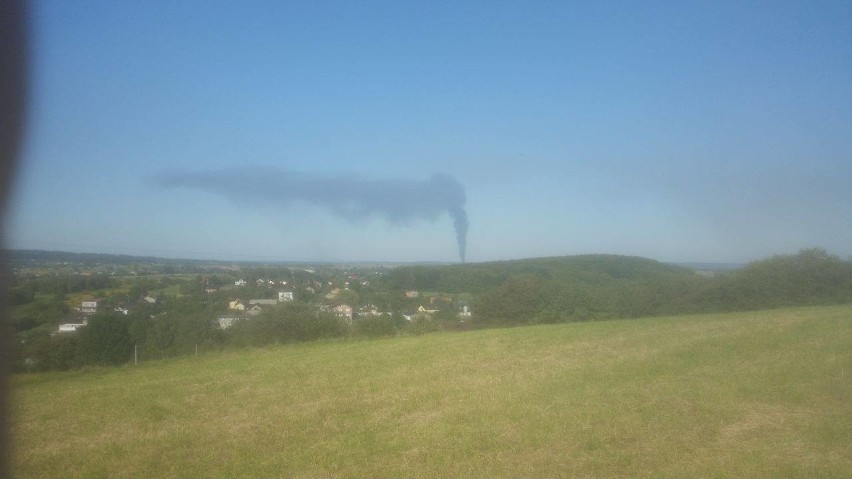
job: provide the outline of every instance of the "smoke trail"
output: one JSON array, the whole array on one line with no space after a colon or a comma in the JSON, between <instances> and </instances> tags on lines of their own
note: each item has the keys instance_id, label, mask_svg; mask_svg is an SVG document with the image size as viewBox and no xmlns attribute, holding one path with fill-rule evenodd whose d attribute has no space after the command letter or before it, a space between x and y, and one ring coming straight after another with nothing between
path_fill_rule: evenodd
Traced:
<instances>
[{"instance_id":1,"label":"smoke trail","mask_svg":"<svg viewBox=\"0 0 852 479\"><path fill-rule=\"evenodd\" d=\"M449 212L454 220L454 224L457 240L460 259L462 263L465 263L466 253L466 239L469 223L466 211L463 207L450 208Z\"/></svg>"},{"instance_id":2,"label":"smoke trail","mask_svg":"<svg viewBox=\"0 0 852 479\"><path fill-rule=\"evenodd\" d=\"M466 237L469 224L465 208L466 196L464 186L450 175L438 173L425 180L397 179L374 180L340 176L312 175L266 168L241 168L223 170L161 174L154 180L160 185L167 188L188 187L223 195L239 202L255 200L284 204L301 201L326 209L343 218L355 220L374 215L382 217L393 224L405 224L413 220L435 220L445 212L453 219L460 259L464 263L466 252Z\"/></svg>"}]
</instances>

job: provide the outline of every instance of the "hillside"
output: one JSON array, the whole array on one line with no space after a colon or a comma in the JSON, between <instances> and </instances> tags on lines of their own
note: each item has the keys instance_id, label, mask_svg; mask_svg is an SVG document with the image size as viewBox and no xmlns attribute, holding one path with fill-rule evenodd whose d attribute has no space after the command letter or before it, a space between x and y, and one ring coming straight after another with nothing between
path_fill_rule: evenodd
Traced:
<instances>
[{"instance_id":1,"label":"hillside","mask_svg":"<svg viewBox=\"0 0 852 479\"><path fill-rule=\"evenodd\" d=\"M687 268L663 263L645 258L615 255L596 254L556 257L548 257L454 265L404 266L395 268L387 273L384 280L389 287L399 289L439 291L451 293L466 292L478 294L498 286L513 276L530 275L561 284L583 284L591 286L607 285L615 281L633 281L684 278L695 275L693 271Z\"/></svg>"},{"instance_id":2,"label":"hillside","mask_svg":"<svg viewBox=\"0 0 852 479\"><path fill-rule=\"evenodd\" d=\"M835 306L743 313L533 326L366 341L320 342L224 352L121 368L23 375L13 379L14 471L18 477L603 477L842 477L852 470L852 416L847 398L852 397L852 306Z\"/></svg>"},{"instance_id":3,"label":"hillside","mask_svg":"<svg viewBox=\"0 0 852 479\"><path fill-rule=\"evenodd\" d=\"M707 275L688 268L667 264L644 258L612 255L588 255L518 260L465 265L400 267L389 272L383 280L387 288L451 292L467 291L476 294L475 319L482 324L548 323L637 317L661 315L753 310L767 308L827 304L852 303L852 264L817 248L802 250L794 255L780 255L754 262L738 269Z\"/></svg>"}]
</instances>

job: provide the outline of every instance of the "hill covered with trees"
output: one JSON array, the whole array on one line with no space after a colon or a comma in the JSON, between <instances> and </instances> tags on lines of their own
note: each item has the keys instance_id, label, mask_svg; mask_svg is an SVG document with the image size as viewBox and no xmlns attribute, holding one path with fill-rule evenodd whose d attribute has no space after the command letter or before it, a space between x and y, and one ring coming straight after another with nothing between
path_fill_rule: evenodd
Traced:
<instances>
[{"instance_id":1,"label":"hill covered with trees","mask_svg":"<svg viewBox=\"0 0 852 479\"><path fill-rule=\"evenodd\" d=\"M451 293L465 291L476 294L474 321L483 324L508 324L626 318L667 314L737 311L803 305L852 303L852 262L843 260L820 249L805 249L794 255L782 255L751 263L742 269L707 276L690 269L643 258L611 255L589 255L518 260L465 265L397 267L384 277L386 287Z\"/></svg>"}]
</instances>

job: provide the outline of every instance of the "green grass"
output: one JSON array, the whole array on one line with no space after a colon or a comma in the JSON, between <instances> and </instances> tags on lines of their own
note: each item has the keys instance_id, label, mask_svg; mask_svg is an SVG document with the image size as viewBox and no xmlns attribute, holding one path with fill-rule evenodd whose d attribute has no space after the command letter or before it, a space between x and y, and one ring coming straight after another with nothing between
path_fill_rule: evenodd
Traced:
<instances>
[{"instance_id":1,"label":"green grass","mask_svg":"<svg viewBox=\"0 0 852 479\"><path fill-rule=\"evenodd\" d=\"M122 368L19 376L13 379L14 472L20 477L495 477L850 477L852 456L852 307L845 306L512 328L381 340L306 344L217 353Z\"/></svg>"}]
</instances>

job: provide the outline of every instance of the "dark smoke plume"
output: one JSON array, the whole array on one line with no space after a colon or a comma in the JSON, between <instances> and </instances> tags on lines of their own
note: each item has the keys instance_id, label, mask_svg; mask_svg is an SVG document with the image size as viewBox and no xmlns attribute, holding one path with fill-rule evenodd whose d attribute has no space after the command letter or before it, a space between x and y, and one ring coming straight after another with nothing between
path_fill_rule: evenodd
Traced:
<instances>
[{"instance_id":1,"label":"dark smoke plume","mask_svg":"<svg viewBox=\"0 0 852 479\"><path fill-rule=\"evenodd\" d=\"M467 232L469 224L464 206L466 201L465 188L451 175L438 173L425 180L398 179L379 180L361 179L345 176L323 176L284 171L273 169L241 168L234 169L200 172L160 174L155 180L163 187L188 187L223 195L240 202L251 200L283 203L304 202L325 208L343 218L355 220L375 215L382 217L394 224L403 224L420 219L433 221L446 211L453 219L461 262L465 261Z\"/></svg>"}]
</instances>

